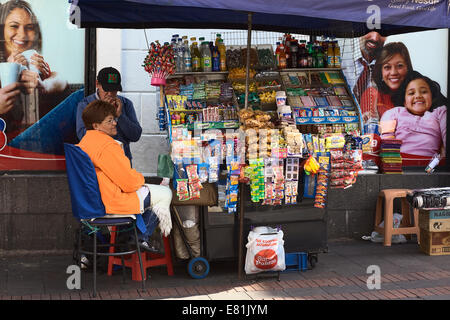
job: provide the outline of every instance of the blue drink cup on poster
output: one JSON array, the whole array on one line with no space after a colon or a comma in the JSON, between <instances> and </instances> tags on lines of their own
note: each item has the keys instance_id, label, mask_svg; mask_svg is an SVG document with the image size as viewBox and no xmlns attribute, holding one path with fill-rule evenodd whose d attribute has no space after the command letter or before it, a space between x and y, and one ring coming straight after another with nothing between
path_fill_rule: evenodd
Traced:
<instances>
[{"instance_id":1,"label":"blue drink cup on poster","mask_svg":"<svg viewBox=\"0 0 450 320\"><path fill-rule=\"evenodd\" d=\"M37 73L40 75L41 73L39 69L33 64L32 63L31 57L36 53L37 53L37 51L33 49L29 49L31 50L27 50L21 53L24 56L28 63L29 69L29 70Z\"/></svg>"},{"instance_id":2,"label":"blue drink cup on poster","mask_svg":"<svg viewBox=\"0 0 450 320\"><path fill-rule=\"evenodd\" d=\"M20 64L9 62L2 62L4 63L0 63L0 75L1 87L3 88L11 84L19 81L19 79L20 73L22 69Z\"/></svg>"}]
</instances>

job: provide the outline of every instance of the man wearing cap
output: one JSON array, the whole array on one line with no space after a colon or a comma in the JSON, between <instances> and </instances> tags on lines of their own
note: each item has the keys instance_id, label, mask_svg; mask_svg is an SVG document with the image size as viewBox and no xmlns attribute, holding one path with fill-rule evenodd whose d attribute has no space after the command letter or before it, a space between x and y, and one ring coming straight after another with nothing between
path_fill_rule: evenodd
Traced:
<instances>
[{"instance_id":1,"label":"man wearing cap","mask_svg":"<svg viewBox=\"0 0 450 320\"><path fill-rule=\"evenodd\" d=\"M121 78L119 71L112 67L108 67L100 70L97 76L96 87L96 93L93 94L86 97L78 104L77 111L76 129L78 138L81 140L85 134L86 130L82 117L82 112L89 103L95 100L102 100L111 103L116 107L117 113L117 135L113 138L123 143L124 150L131 163L132 157L130 149L130 142L135 142L139 140L142 132L142 129L137 119L133 104L130 100L124 97L117 95L117 91L122 91Z\"/></svg>"}]
</instances>

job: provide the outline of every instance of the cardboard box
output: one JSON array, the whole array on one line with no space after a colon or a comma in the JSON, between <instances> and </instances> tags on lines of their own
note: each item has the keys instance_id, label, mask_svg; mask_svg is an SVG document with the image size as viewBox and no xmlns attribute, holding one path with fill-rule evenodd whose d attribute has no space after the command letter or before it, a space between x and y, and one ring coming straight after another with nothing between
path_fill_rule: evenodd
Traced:
<instances>
[{"instance_id":1,"label":"cardboard box","mask_svg":"<svg viewBox=\"0 0 450 320\"><path fill-rule=\"evenodd\" d=\"M419 228L432 232L445 232L450 231L450 210L438 209L419 209Z\"/></svg>"},{"instance_id":2,"label":"cardboard box","mask_svg":"<svg viewBox=\"0 0 450 320\"><path fill-rule=\"evenodd\" d=\"M420 247L421 251L429 255L450 255L450 232L430 232L420 228Z\"/></svg>"}]
</instances>

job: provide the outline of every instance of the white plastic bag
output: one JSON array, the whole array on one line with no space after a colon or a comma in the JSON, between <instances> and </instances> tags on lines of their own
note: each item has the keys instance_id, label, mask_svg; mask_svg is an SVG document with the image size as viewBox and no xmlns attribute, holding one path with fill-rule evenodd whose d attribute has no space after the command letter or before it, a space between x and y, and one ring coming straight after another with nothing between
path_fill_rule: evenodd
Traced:
<instances>
[{"instance_id":1,"label":"white plastic bag","mask_svg":"<svg viewBox=\"0 0 450 320\"><path fill-rule=\"evenodd\" d=\"M363 240L371 240L371 241L376 243L380 243L384 242L384 236L375 231L373 231L370 237L368 236L362 236ZM402 243L406 243L407 241L405 236L401 234L397 235L392 235L392 238L391 243L395 244ZM398 213L394 213L393 218L393 227L398 229L400 225L403 217L402 215ZM384 225L384 221L382 221L379 225L379 227L383 227Z\"/></svg>"},{"instance_id":2,"label":"white plastic bag","mask_svg":"<svg viewBox=\"0 0 450 320\"><path fill-rule=\"evenodd\" d=\"M282 271L286 269L285 260L284 244L283 235L283 231L267 227L258 227L249 232L248 238L246 259L245 266L245 270L246 274L252 274L269 271Z\"/></svg>"}]
</instances>

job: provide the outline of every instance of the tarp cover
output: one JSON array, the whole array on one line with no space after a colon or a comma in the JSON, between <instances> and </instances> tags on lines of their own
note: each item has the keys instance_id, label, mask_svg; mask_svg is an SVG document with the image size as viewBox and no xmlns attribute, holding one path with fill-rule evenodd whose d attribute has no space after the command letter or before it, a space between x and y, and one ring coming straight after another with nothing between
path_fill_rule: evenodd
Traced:
<instances>
[{"instance_id":1,"label":"tarp cover","mask_svg":"<svg viewBox=\"0 0 450 320\"><path fill-rule=\"evenodd\" d=\"M236 0L120 0L71 0L73 8L71 17L72 22L83 27L128 28L209 28L232 29L247 29L248 23L247 12L253 12L252 29L258 30L303 33L320 35L325 34L343 37L358 36L367 33L378 20L381 24L380 33L387 35L431 29L448 28L450 24L448 14L449 0L333 0L254 0L250 1Z\"/></svg>"}]
</instances>

